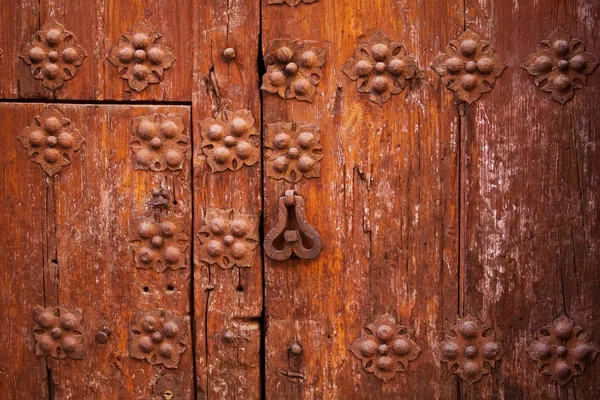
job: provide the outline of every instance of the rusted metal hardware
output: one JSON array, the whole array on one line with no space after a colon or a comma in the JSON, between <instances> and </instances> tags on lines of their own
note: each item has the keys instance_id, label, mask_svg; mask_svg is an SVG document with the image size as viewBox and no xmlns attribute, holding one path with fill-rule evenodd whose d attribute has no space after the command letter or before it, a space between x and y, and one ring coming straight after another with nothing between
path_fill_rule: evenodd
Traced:
<instances>
[{"instance_id":1,"label":"rusted metal hardware","mask_svg":"<svg viewBox=\"0 0 600 400\"><path fill-rule=\"evenodd\" d=\"M496 80L502 73L506 67L504 61L496 55L490 43L471 30L466 30L459 35L457 39L450 42L444 53L439 54L434 60L431 66L440 77L446 86L457 94L458 98L470 104L479 99L482 94L492 90Z\"/></svg>"},{"instance_id":2,"label":"rusted metal hardware","mask_svg":"<svg viewBox=\"0 0 600 400\"><path fill-rule=\"evenodd\" d=\"M587 82L587 75L591 74L598 64L597 60L589 53L585 51L585 47L580 40L575 38L559 26L547 40L541 41L535 53L531 53L523 66L529 73L535 77L534 81L537 86L541 86L541 90L550 93L553 100L563 104L572 98L575 90L583 88Z\"/></svg>"},{"instance_id":3,"label":"rusted metal hardware","mask_svg":"<svg viewBox=\"0 0 600 400\"><path fill-rule=\"evenodd\" d=\"M27 155L34 163L38 163L48 176L52 176L59 172L63 167L70 164L74 154L80 149L84 141L78 130L76 130L71 120L64 117L59 111L52 107L46 107L38 115L33 118L33 122L30 126L26 127L18 138L21 143L27 150Z\"/></svg>"},{"instance_id":4,"label":"rusted metal hardware","mask_svg":"<svg viewBox=\"0 0 600 400\"><path fill-rule=\"evenodd\" d=\"M318 0L268 0L268 5L273 5L286 4L290 6L296 6L302 3L309 4L314 3L320 1Z\"/></svg>"},{"instance_id":5,"label":"rusted metal hardware","mask_svg":"<svg viewBox=\"0 0 600 400\"><path fill-rule=\"evenodd\" d=\"M165 41L162 35L154 31L144 23L138 23L131 31L122 35L111 49L106 58L117 68L121 78L127 80L129 87L138 92L142 91L150 84L155 84L161 82L165 70L169 69L174 64L175 58L171 49L165 45Z\"/></svg>"},{"instance_id":6,"label":"rusted metal hardware","mask_svg":"<svg viewBox=\"0 0 600 400\"><path fill-rule=\"evenodd\" d=\"M171 197L170 192L161 186L159 189L152 189L151 193L152 199L145 203L155 210L162 211L170 210L171 206Z\"/></svg>"},{"instance_id":7,"label":"rusted metal hardware","mask_svg":"<svg viewBox=\"0 0 600 400\"><path fill-rule=\"evenodd\" d=\"M146 269L151 268L160 273L168 269L174 270L185 268L187 263L186 252L189 242L188 236L185 232L183 217L174 213L168 213L170 206L170 193L161 187L160 189L152 189L152 199L148 203L152 209L144 216L134 219L132 225L132 237L129 243L133 251L137 268Z\"/></svg>"},{"instance_id":8,"label":"rusted metal hardware","mask_svg":"<svg viewBox=\"0 0 600 400\"><path fill-rule=\"evenodd\" d=\"M223 53L223 56L227 62L229 62L235 58L236 56L235 50L233 48L229 47L225 49Z\"/></svg>"},{"instance_id":9,"label":"rusted metal hardware","mask_svg":"<svg viewBox=\"0 0 600 400\"><path fill-rule=\"evenodd\" d=\"M185 159L185 154L189 146L189 139L185 132L186 128L180 115L170 115L156 114L154 115L141 117L133 119L132 133L130 141L133 154L134 165L136 169L157 171L163 171L167 169L173 171L182 169Z\"/></svg>"},{"instance_id":10,"label":"rusted metal hardware","mask_svg":"<svg viewBox=\"0 0 600 400\"><path fill-rule=\"evenodd\" d=\"M306 123L292 123L277 123L267 124L265 145L266 151L266 175L275 179L282 179L294 183L303 178L314 178L320 175L320 161L323 157L318 126Z\"/></svg>"},{"instance_id":11,"label":"rusted metal hardware","mask_svg":"<svg viewBox=\"0 0 600 400\"><path fill-rule=\"evenodd\" d=\"M359 92L368 94L370 101L374 102L381 106L390 99L391 95L400 93L406 87L406 81L411 79L415 74L417 67L415 59L406 53L404 46L398 42L393 42L379 29L367 42L359 45L355 51L355 57L348 59L341 70L352 80L357 81L356 85Z\"/></svg>"},{"instance_id":12,"label":"rusted metal hardware","mask_svg":"<svg viewBox=\"0 0 600 400\"><path fill-rule=\"evenodd\" d=\"M349 349L361 362L363 367L366 371L371 372L378 378L386 382L394 378L398 372L402 372L406 371L408 367L408 363L416 359L421 350L417 343L413 340L407 329L404 325L397 324L395 319L389 315L382 315L376 319L376 321L365 326L361 333L361 337L354 340Z\"/></svg>"},{"instance_id":13,"label":"rusted metal hardware","mask_svg":"<svg viewBox=\"0 0 600 400\"><path fill-rule=\"evenodd\" d=\"M129 348L131 357L141 360L145 360L152 364L162 364L167 368L177 368L180 359L180 355L185 351L186 345L187 327L185 321L181 318L165 310L149 310L136 312L131 323Z\"/></svg>"},{"instance_id":14,"label":"rusted metal hardware","mask_svg":"<svg viewBox=\"0 0 600 400\"><path fill-rule=\"evenodd\" d=\"M320 253L322 244L320 234L307 222L305 212L305 201L302 196L295 194L295 190L287 190L284 196L280 197L279 202L279 212L277 225L266 235L264 242L264 246L267 256L275 260L281 261L286 260L294 254L301 259L312 259L317 257ZM305 247L305 243L311 245L310 248Z\"/></svg>"},{"instance_id":15,"label":"rusted metal hardware","mask_svg":"<svg viewBox=\"0 0 600 400\"><path fill-rule=\"evenodd\" d=\"M63 85L64 81L70 80L75 76L78 66L80 66L86 56L84 49L77 43L77 39L73 33L66 30L63 25L51 19L41 29L32 36L31 41L23 45L19 56L30 68L31 73L35 79L42 80L44 86L53 91Z\"/></svg>"},{"instance_id":16,"label":"rusted metal hardware","mask_svg":"<svg viewBox=\"0 0 600 400\"><path fill-rule=\"evenodd\" d=\"M245 166L252 166L260 161L260 139L251 111L247 110L238 110L236 111L223 111L214 118L208 118L200 122L200 131L203 139L201 145L202 150L206 157L206 161L213 172L220 172L228 169L235 171Z\"/></svg>"},{"instance_id":17,"label":"rusted metal hardware","mask_svg":"<svg viewBox=\"0 0 600 400\"><path fill-rule=\"evenodd\" d=\"M36 323L33 329L34 336L36 341L35 351L37 356L50 356L57 359L63 359L67 357L74 359L83 359L83 329L81 325L82 319L82 311L79 309L66 309L62 307L50 308L46 308L38 306L34 308L34 320Z\"/></svg>"},{"instance_id":18,"label":"rusted metal hardware","mask_svg":"<svg viewBox=\"0 0 600 400\"><path fill-rule=\"evenodd\" d=\"M600 350L591 342L589 332L578 326L574 326L573 320L564 315L553 321L552 325L548 325L539 330L537 334L537 339L532 342L527 351L531 358L536 362L539 369L544 375L548 375L562 386L568 383L573 377L582 374L587 364L592 363Z\"/></svg>"},{"instance_id":19,"label":"rusted metal hardware","mask_svg":"<svg viewBox=\"0 0 600 400\"><path fill-rule=\"evenodd\" d=\"M154 387L153 394L153 400L178 400L183 399L183 393L181 384L180 380L177 376L170 374L162 375Z\"/></svg>"},{"instance_id":20,"label":"rusted metal hardware","mask_svg":"<svg viewBox=\"0 0 600 400\"><path fill-rule=\"evenodd\" d=\"M302 352L302 348L299 342L294 342L290 345L289 349L290 353L296 356L300 355Z\"/></svg>"},{"instance_id":21,"label":"rusted metal hardware","mask_svg":"<svg viewBox=\"0 0 600 400\"><path fill-rule=\"evenodd\" d=\"M483 375L490 373L496 362L502 357L503 351L501 343L495 339L495 333L490 326L484 325L476 318L468 315L463 318L457 318L457 323L446 335L445 339L440 344L438 348L437 354L440 360L448 364L449 369L470 384L480 380Z\"/></svg>"},{"instance_id":22,"label":"rusted metal hardware","mask_svg":"<svg viewBox=\"0 0 600 400\"><path fill-rule=\"evenodd\" d=\"M110 334L111 336L111 331L107 326L100 331L96 333L95 338L96 342L100 344L106 344L108 341Z\"/></svg>"},{"instance_id":23,"label":"rusted metal hardware","mask_svg":"<svg viewBox=\"0 0 600 400\"><path fill-rule=\"evenodd\" d=\"M242 214L230 209L207 208L205 219L205 224L198 234L201 243L200 250L200 260L210 264L216 264L220 267L226 269L234 266L241 267L251 267L254 263L256 255L255 251L259 242L259 234L258 230L259 220L258 216Z\"/></svg>"},{"instance_id":24,"label":"rusted metal hardware","mask_svg":"<svg viewBox=\"0 0 600 400\"><path fill-rule=\"evenodd\" d=\"M314 47L308 41L285 39L278 39L271 41L268 52L264 59L267 69L263 76L261 89L271 93L276 93L282 98L312 102L316 93L316 87L321 80L322 74L321 68L324 64L325 51Z\"/></svg>"}]
</instances>

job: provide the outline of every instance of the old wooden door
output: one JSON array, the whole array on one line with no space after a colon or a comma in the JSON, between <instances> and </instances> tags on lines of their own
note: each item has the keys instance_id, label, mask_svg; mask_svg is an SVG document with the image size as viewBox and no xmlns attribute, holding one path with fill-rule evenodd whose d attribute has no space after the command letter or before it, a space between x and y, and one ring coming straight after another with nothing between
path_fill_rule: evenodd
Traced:
<instances>
[{"instance_id":1,"label":"old wooden door","mask_svg":"<svg viewBox=\"0 0 600 400\"><path fill-rule=\"evenodd\" d=\"M449 0L191 0L173 2L166 0L0 0L0 119L1 123L0 238L0 398L14 399L600 399L600 363L595 360L600 342L600 99L600 73L594 71L600 55L600 3L594 0Z\"/></svg>"}]
</instances>

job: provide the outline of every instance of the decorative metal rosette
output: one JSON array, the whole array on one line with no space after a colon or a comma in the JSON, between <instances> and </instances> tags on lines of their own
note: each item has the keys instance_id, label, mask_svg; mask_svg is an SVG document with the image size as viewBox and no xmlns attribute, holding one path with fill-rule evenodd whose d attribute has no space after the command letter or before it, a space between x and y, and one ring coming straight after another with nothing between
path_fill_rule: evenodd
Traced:
<instances>
[{"instance_id":1,"label":"decorative metal rosette","mask_svg":"<svg viewBox=\"0 0 600 400\"><path fill-rule=\"evenodd\" d=\"M573 377L581 374L585 369L586 365L592 363L598 353L598 349L590 340L589 332L578 326L574 326L573 320L564 315L553 321L552 325L544 326L537 334L537 339L532 342L527 351L531 358L536 362L539 369L544 375L548 375L562 386L570 381Z\"/></svg>"},{"instance_id":2,"label":"decorative metal rosette","mask_svg":"<svg viewBox=\"0 0 600 400\"><path fill-rule=\"evenodd\" d=\"M324 64L325 51L314 47L309 41L285 39L276 39L270 43L268 52L264 59L267 69L263 76L261 89L271 93L276 93L282 98L312 102L316 93L316 88L322 77L321 69Z\"/></svg>"},{"instance_id":3,"label":"decorative metal rosette","mask_svg":"<svg viewBox=\"0 0 600 400\"><path fill-rule=\"evenodd\" d=\"M460 99L470 104L480 98L482 94L491 91L495 85L496 80L506 68L506 64L496 55L489 42L483 39L477 34L469 29L459 35L457 39L450 42L445 51L437 56L431 66L437 74L441 76L444 83L449 89L455 92Z\"/></svg>"},{"instance_id":4,"label":"decorative metal rosette","mask_svg":"<svg viewBox=\"0 0 600 400\"><path fill-rule=\"evenodd\" d=\"M531 54L523 66L529 73L535 77L534 81L537 86L541 86L542 91L551 93L552 99L563 104L572 98L575 90L583 88L587 81L587 75L591 74L598 64L597 60L589 53L585 51L585 47L579 39L574 38L567 32L559 27L550 35L549 39L541 42L538 47L536 52Z\"/></svg>"},{"instance_id":5,"label":"decorative metal rosette","mask_svg":"<svg viewBox=\"0 0 600 400\"><path fill-rule=\"evenodd\" d=\"M381 106L390 99L391 95L400 93L406 87L406 81L413 77L417 68L416 62L412 56L406 54L404 46L397 42L392 42L386 34L379 30L365 43L358 46L355 51L355 57L348 60L341 69L351 80L357 81L357 88L359 92L369 94L369 99Z\"/></svg>"},{"instance_id":6,"label":"decorative metal rosette","mask_svg":"<svg viewBox=\"0 0 600 400\"><path fill-rule=\"evenodd\" d=\"M367 325L361 333L361 337L355 340L350 347L350 351L358 358L360 359L363 367L366 371L371 372L378 378L386 382L394 378L398 372L403 372L407 370L409 362L415 360L421 350L417 343L412 339L405 326L397 324L395 319L388 315L384 315L377 318L375 322Z\"/></svg>"},{"instance_id":7,"label":"decorative metal rosette","mask_svg":"<svg viewBox=\"0 0 600 400\"><path fill-rule=\"evenodd\" d=\"M41 30L35 33L30 42L23 45L21 52L19 56L26 64L30 66L31 73L35 79L42 80L44 86L51 90L55 90L63 85L64 81L70 80L75 76L78 66L80 66L86 56L84 49L79 45L73 33L66 30L63 25L52 20L44 25Z\"/></svg>"},{"instance_id":8,"label":"decorative metal rosette","mask_svg":"<svg viewBox=\"0 0 600 400\"><path fill-rule=\"evenodd\" d=\"M111 64L118 68L121 78L127 80L129 87L140 93L150 84L155 84L161 82L163 77L164 71L172 67L175 60L172 50L166 46L164 37L161 34L154 31L144 23L138 23L131 31L122 35L111 49L107 57Z\"/></svg>"}]
</instances>

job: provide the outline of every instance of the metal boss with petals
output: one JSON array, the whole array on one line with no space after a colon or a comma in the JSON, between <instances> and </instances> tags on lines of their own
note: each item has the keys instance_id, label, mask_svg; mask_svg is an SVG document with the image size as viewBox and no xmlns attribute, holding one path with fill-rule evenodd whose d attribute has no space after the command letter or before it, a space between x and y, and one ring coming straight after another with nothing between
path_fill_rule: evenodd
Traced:
<instances>
[{"instance_id":1,"label":"metal boss with petals","mask_svg":"<svg viewBox=\"0 0 600 400\"><path fill-rule=\"evenodd\" d=\"M584 331L581 327L574 325L573 320L564 315L553 321L552 325L544 326L537 334L537 339L532 342L527 351L531 358L536 362L539 369L544 375L548 375L560 385L564 385L574 377L581 374L585 369L586 365L593 362L598 353L598 348L590 341L589 332Z\"/></svg>"},{"instance_id":2,"label":"metal boss with petals","mask_svg":"<svg viewBox=\"0 0 600 400\"><path fill-rule=\"evenodd\" d=\"M61 170L63 166L69 165L73 156L81 147L84 141L79 132L74 128L73 123L62 115L59 111L52 107L47 107L34 117L33 122L30 126L26 127L18 138L21 143L27 150L27 155L34 163L38 163L49 176L53 176Z\"/></svg>"},{"instance_id":3,"label":"metal boss with petals","mask_svg":"<svg viewBox=\"0 0 600 400\"><path fill-rule=\"evenodd\" d=\"M352 80L357 81L356 85L359 92L368 94L370 100L381 106L390 99L391 95L400 93L405 87L407 81L414 76L417 66L413 57L407 54L403 45L397 42L393 42L381 31L377 31L367 42L358 46L355 51L355 57L348 60L341 69Z\"/></svg>"},{"instance_id":4,"label":"metal boss with petals","mask_svg":"<svg viewBox=\"0 0 600 400\"><path fill-rule=\"evenodd\" d=\"M64 82L73 78L77 70L77 67L81 65L86 55L84 49L78 44L74 34L66 30L64 26L53 20L46 23L41 30L35 33L30 41L23 46L19 56L26 64L30 66L31 73L35 79L42 80L44 86L50 90L54 90L62 86Z\"/></svg>"},{"instance_id":5,"label":"metal boss with petals","mask_svg":"<svg viewBox=\"0 0 600 400\"><path fill-rule=\"evenodd\" d=\"M361 337L355 340L350 347L350 351L360 360L363 367L366 371L371 372L378 378L386 382L394 378L398 372L402 372L406 371L408 367L408 363L416 359L421 350L417 343L412 339L405 326L397 324L394 318L388 315L384 315L377 318L375 322L367 325L361 333Z\"/></svg>"},{"instance_id":6,"label":"metal boss with petals","mask_svg":"<svg viewBox=\"0 0 600 400\"><path fill-rule=\"evenodd\" d=\"M134 253L137 268L146 269L152 269L160 273L168 269L174 270L185 268L187 264L186 252L188 245L188 236L185 232L184 227L183 217L174 213L169 213L170 207L170 193L164 189L154 190L152 192L152 199L147 203L150 207L150 211L145 216L134 219L132 226L132 238L129 243Z\"/></svg>"},{"instance_id":7,"label":"metal boss with petals","mask_svg":"<svg viewBox=\"0 0 600 400\"><path fill-rule=\"evenodd\" d=\"M107 57L111 64L118 68L121 78L127 80L129 87L140 93L150 84L155 84L161 82L165 70L169 69L176 60L171 49L165 45L165 40L161 34L154 31L144 23L138 23L131 31L122 35L111 49Z\"/></svg>"},{"instance_id":8,"label":"metal boss with petals","mask_svg":"<svg viewBox=\"0 0 600 400\"><path fill-rule=\"evenodd\" d=\"M214 118L208 118L200 122L200 131L203 139L201 145L202 150L206 157L207 163L213 172L220 172L228 169L234 171L246 166L251 166L259 162L260 156L260 140L258 132L254 126L254 120L250 110L242 110L230 111L226 110L220 113Z\"/></svg>"},{"instance_id":9,"label":"metal boss with petals","mask_svg":"<svg viewBox=\"0 0 600 400\"><path fill-rule=\"evenodd\" d=\"M131 145L135 167L137 169L157 171L162 171L167 169L174 171L182 169L185 159L185 154L188 148L188 137L185 133L186 129L181 116L171 114L167 115L161 114L155 114L134 119L132 128Z\"/></svg>"},{"instance_id":10,"label":"metal boss with petals","mask_svg":"<svg viewBox=\"0 0 600 400\"><path fill-rule=\"evenodd\" d=\"M445 85L457 94L458 98L470 104L480 98L482 94L491 91L495 85L496 78L500 76L506 67L505 63L496 55L489 42L483 39L477 34L469 29L459 35L457 39L450 42L444 53L439 54L434 60L431 66L437 74L441 76Z\"/></svg>"},{"instance_id":11,"label":"metal boss with petals","mask_svg":"<svg viewBox=\"0 0 600 400\"><path fill-rule=\"evenodd\" d=\"M261 89L271 93L276 93L283 98L312 102L316 93L316 86L320 82L322 75L321 68L324 64L324 50L313 47L309 41L283 39L276 39L270 43L268 52L264 60L268 70L263 76Z\"/></svg>"},{"instance_id":12,"label":"metal boss with petals","mask_svg":"<svg viewBox=\"0 0 600 400\"><path fill-rule=\"evenodd\" d=\"M585 51L585 48L580 40L573 37L563 29L559 27L550 35L549 39L541 42L536 52L531 55L522 67L535 77L534 81L536 85L541 87L542 91L550 93L552 98L563 105L572 98L575 90L583 88L587 81L587 75L591 74L598 64L597 60L589 53Z\"/></svg>"},{"instance_id":13,"label":"metal boss with petals","mask_svg":"<svg viewBox=\"0 0 600 400\"><path fill-rule=\"evenodd\" d=\"M61 359L68 357L74 359L83 359L83 329L81 325L82 317L82 311L79 309L66 309L61 307L51 308L45 308L37 306L34 310L34 319L36 324L33 330L36 343L35 351L37 356L50 356L54 358Z\"/></svg>"},{"instance_id":14,"label":"metal boss with petals","mask_svg":"<svg viewBox=\"0 0 600 400\"><path fill-rule=\"evenodd\" d=\"M305 123L291 123L279 123L267 124L266 141L265 145L266 171L267 176L277 179L281 179L291 182L296 182L302 178L311 178L318 177L320 173L320 160L322 159L319 129L316 125Z\"/></svg>"},{"instance_id":15,"label":"metal boss with petals","mask_svg":"<svg viewBox=\"0 0 600 400\"><path fill-rule=\"evenodd\" d=\"M477 318L468 315L463 318L458 318L456 324L439 345L437 353L440 361L447 363L449 369L470 384L480 380L483 375L490 373L496 362L502 357L503 351L501 343L495 339L495 334L490 326L482 325Z\"/></svg>"},{"instance_id":16,"label":"metal boss with petals","mask_svg":"<svg viewBox=\"0 0 600 400\"><path fill-rule=\"evenodd\" d=\"M259 217L250 215L242 214L230 209L207 208L205 218L205 224L198 234L201 243L200 250L200 259L209 264L216 264L220 267L226 269L234 266L241 267L252 267L256 255L255 250L258 245L259 236L258 231Z\"/></svg>"},{"instance_id":17,"label":"metal boss with petals","mask_svg":"<svg viewBox=\"0 0 600 400\"><path fill-rule=\"evenodd\" d=\"M131 357L141 360L145 360L151 364L161 364L168 368L177 368L178 366L181 354L185 351L186 345L187 326L184 320L168 311L162 310L137 311L131 321L129 350Z\"/></svg>"}]
</instances>

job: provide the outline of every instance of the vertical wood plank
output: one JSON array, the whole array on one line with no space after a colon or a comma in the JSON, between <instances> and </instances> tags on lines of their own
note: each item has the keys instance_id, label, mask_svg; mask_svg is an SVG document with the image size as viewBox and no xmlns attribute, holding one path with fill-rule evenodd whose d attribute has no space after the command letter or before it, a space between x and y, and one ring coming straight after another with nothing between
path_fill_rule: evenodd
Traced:
<instances>
[{"instance_id":1,"label":"vertical wood plank","mask_svg":"<svg viewBox=\"0 0 600 400\"><path fill-rule=\"evenodd\" d=\"M183 171L154 172L134 169L130 138L134 118L158 113L180 115L186 127L186 135L190 135L190 113L188 107L140 106L80 106L62 105L55 107L68 117L86 140L81 149L72 159L72 164L64 168L55 177L56 221L57 303L66 308L81 308L83 312L84 356L82 360L50 360L55 398L82 398L127 399L151 398L155 385L162 375L171 374L181 380L182 398L194 398L193 361L190 297L191 201L191 146L187 151ZM135 228L134 219L144 215L149 208L145 203L152 199L151 191L161 186L170 192L173 212L182 216L188 241L186 268L158 273L153 269L137 269L134 254L129 244ZM132 318L137 311L163 309L185 320L187 327L184 350L176 370L132 358L129 347ZM98 343L94 336L106 327L112 331L106 344Z\"/></svg>"},{"instance_id":2,"label":"vertical wood plank","mask_svg":"<svg viewBox=\"0 0 600 400\"><path fill-rule=\"evenodd\" d=\"M103 6L104 30L105 34L104 45L101 49L104 72L102 83L104 87L104 98L114 100L174 101L191 101L193 55L192 50L192 26L194 22L191 17L193 1L182 1L156 0L143 2L124 0L103 0ZM118 69L105 58L114 44L118 42L120 36L131 31L134 26L143 21L154 31L162 35L166 45L172 50L176 60L171 67L164 71L161 82L156 84L149 84L147 88L139 93L129 87L126 80L120 77Z\"/></svg>"},{"instance_id":3,"label":"vertical wood plank","mask_svg":"<svg viewBox=\"0 0 600 400\"><path fill-rule=\"evenodd\" d=\"M597 345L600 320L598 301L600 283L598 241L598 184L600 165L597 149L600 132L600 119L597 114L600 73L589 75L586 88L576 91L573 99L562 106L534 85L533 78L521 67L540 42L560 26L579 39L596 58L600 57L598 22L600 6L596 1L526 1L512 2L467 0L467 27L490 39L493 47L509 66L497 82L493 91L465 110L463 143L466 150L465 199L464 207L466 232L463 250L465 255L463 312L478 315L497 327L505 350L502 360L493 373L471 387L462 385L463 398L597 398L600 394L597 376L600 366L598 362L588 366L583 374L562 387L540 372L526 351L540 329L565 313L592 334L592 339Z\"/></svg>"},{"instance_id":4,"label":"vertical wood plank","mask_svg":"<svg viewBox=\"0 0 600 400\"><path fill-rule=\"evenodd\" d=\"M423 398L453 398L456 393L454 376L434 356L434 347L443 328L454 321L457 309L458 158L458 112L429 65L445 43L463 27L462 2L334 2L324 1L290 7L284 4L276 6L263 1L263 52L268 51L270 40L282 38L311 40L314 46L325 50L323 77L313 103L288 100L263 92L264 123L285 122L305 122L320 126L322 154L320 178L299 181L294 185L266 177L264 181L265 211L264 224L266 233L277 223L277 199L292 187L305 198L307 219L319 232L323 240L323 249L316 260L265 261L266 359L266 389L268 398L304 399ZM417 73L402 93L393 96L382 108L357 91L355 82L348 79L341 69L346 60L354 56L357 45L368 40L378 29L402 44L418 63ZM365 326L386 313L405 325L421 349L419 356L408 365L408 370L386 383L364 370L349 348ZM297 341L303 349L299 356L293 355L289 349Z\"/></svg>"},{"instance_id":5,"label":"vertical wood plank","mask_svg":"<svg viewBox=\"0 0 600 400\"><path fill-rule=\"evenodd\" d=\"M0 82L0 98L9 99L36 97L39 92L38 82L32 78L29 69L18 57L21 51L21 46L30 40L31 36L39 29L39 1L34 0L14 2L1 2L0 7L0 49L2 53L0 57L0 67L3 72Z\"/></svg>"},{"instance_id":6,"label":"vertical wood plank","mask_svg":"<svg viewBox=\"0 0 600 400\"><path fill-rule=\"evenodd\" d=\"M205 224L207 208L232 209L236 212L254 216L259 222L262 207L261 194L261 174L260 159L256 164L233 171L213 172L208 164L202 149L202 135L199 123L208 118L214 118L224 110L249 110L254 120L254 126L260 133L260 100L257 82L257 63L260 3L241 0L218 0L207 2L196 2L194 8L194 84L193 89L194 147L194 228L195 238L194 310L195 314L197 391L198 398L240 399L256 399L261 397L261 359L262 263L260 244L254 251L253 261L250 267L224 269L215 264L209 264L201 260L200 251L202 245L197 234ZM226 48L234 49L235 57L228 62L223 54Z\"/></svg>"},{"instance_id":7,"label":"vertical wood plank","mask_svg":"<svg viewBox=\"0 0 600 400\"><path fill-rule=\"evenodd\" d=\"M35 341L33 330L35 323L33 319L35 306L44 306L43 268L47 262L45 248L47 240L45 233L46 213L46 193L45 174L38 165L28 160L26 151L17 140L23 128L31 124L35 106L20 104L1 104L0 109L0 118L3 122L3 127L0 137L3 144L0 148L0 159L3 165L0 183L0 200L2 232L0 236L0 318L3 325L0 343L3 349L3 354L0 358L0 390L5 398L48 399L47 371L45 359L35 357Z\"/></svg>"}]
</instances>

